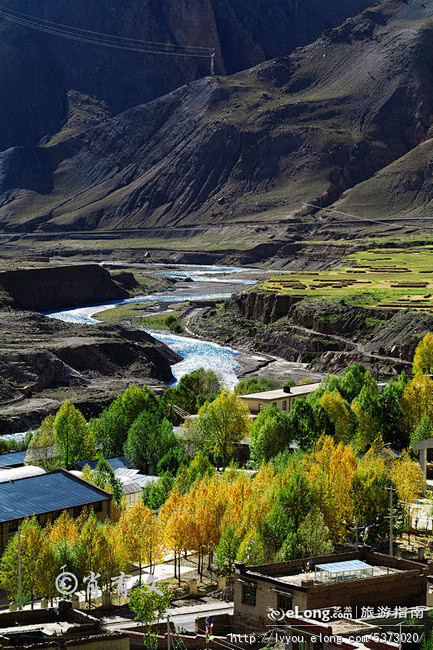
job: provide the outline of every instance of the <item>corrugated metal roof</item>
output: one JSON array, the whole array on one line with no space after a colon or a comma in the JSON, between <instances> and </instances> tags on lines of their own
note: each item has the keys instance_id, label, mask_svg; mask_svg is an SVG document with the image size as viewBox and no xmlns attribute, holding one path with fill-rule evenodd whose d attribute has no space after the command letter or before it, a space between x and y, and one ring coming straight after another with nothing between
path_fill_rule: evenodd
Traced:
<instances>
[{"instance_id":1,"label":"corrugated metal roof","mask_svg":"<svg viewBox=\"0 0 433 650\"><path fill-rule=\"evenodd\" d=\"M347 572L371 569L373 569L373 567L359 560L351 560L339 562L316 565L316 568L324 571L330 573Z\"/></svg>"},{"instance_id":2,"label":"corrugated metal roof","mask_svg":"<svg viewBox=\"0 0 433 650\"><path fill-rule=\"evenodd\" d=\"M141 488L144 487L150 483L157 481L159 478L158 476L148 475L144 475L140 473L138 469L132 469L120 468L115 471L115 476L124 484L132 481L138 484Z\"/></svg>"},{"instance_id":3,"label":"corrugated metal roof","mask_svg":"<svg viewBox=\"0 0 433 650\"><path fill-rule=\"evenodd\" d=\"M45 470L39 467L35 466L27 465L28 466L15 467L17 468L0 469L0 484L8 481L13 481L25 478L46 474Z\"/></svg>"},{"instance_id":4,"label":"corrugated metal roof","mask_svg":"<svg viewBox=\"0 0 433 650\"><path fill-rule=\"evenodd\" d=\"M24 464L25 457L27 452L25 451L18 452L14 452L0 455L0 468L18 466Z\"/></svg>"},{"instance_id":5,"label":"corrugated metal roof","mask_svg":"<svg viewBox=\"0 0 433 650\"><path fill-rule=\"evenodd\" d=\"M108 464L115 470L121 468L130 468L131 466L129 462L125 456L120 456L108 459L107 460ZM89 465L91 469L94 469L97 465L99 461L97 460L82 460L73 464L82 469L85 465Z\"/></svg>"},{"instance_id":6,"label":"corrugated metal roof","mask_svg":"<svg viewBox=\"0 0 433 650\"><path fill-rule=\"evenodd\" d=\"M111 495L63 471L56 472L0 483L0 523L39 514L62 510L78 506L90 505L110 499Z\"/></svg>"},{"instance_id":7,"label":"corrugated metal roof","mask_svg":"<svg viewBox=\"0 0 433 650\"><path fill-rule=\"evenodd\" d=\"M142 487L136 483L134 482L128 482L122 484L122 488L124 495L141 493L142 489Z\"/></svg>"}]
</instances>

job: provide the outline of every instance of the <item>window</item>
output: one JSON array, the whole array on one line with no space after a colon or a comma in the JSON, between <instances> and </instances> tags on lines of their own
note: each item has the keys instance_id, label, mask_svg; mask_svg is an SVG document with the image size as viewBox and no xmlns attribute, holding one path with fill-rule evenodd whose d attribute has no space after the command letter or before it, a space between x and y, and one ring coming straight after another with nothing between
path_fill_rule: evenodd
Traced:
<instances>
[{"instance_id":1,"label":"window","mask_svg":"<svg viewBox=\"0 0 433 650\"><path fill-rule=\"evenodd\" d=\"M273 402L272 405L273 408L277 408L277 402Z\"/></svg>"},{"instance_id":2,"label":"window","mask_svg":"<svg viewBox=\"0 0 433 650\"><path fill-rule=\"evenodd\" d=\"M102 502L96 502L93 508L95 513L101 512L102 510Z\"/></svg>"},{"instance_id":3,"label":"window","mask_svg":"<svg viewBox=\"0 0 433 650\"><path fill-rule=\"evenodd\" d=\"M18 530L18 521L12 521L14 522L10 522L8 528L9 532L17 532Z\"/></svg>"},{"instance_id":4,"label":"window","mask_svg":"<svg viewBox=\"0 0 433 650\"><path fill-rule=\"evenodd\" d=\"M277 609L281 610L285 612L286 612L293 609L292 604L293 597L289 594L277 594Z\"/></svg>"},{"instance_id":5,"label":"window","mask_svg":"<svg viewBox=\"0 0 433 650\"><path fill-rule=\"evenodd\" d=\"M252 606L256 606L256 586L252 584L242 584L242 603Z\"/></svg>"},{"instance_id":6,"label":"window","mask_svg":"<svg viewBox=\"0 0 433 650\"><path fill-rule=\"evenodd\" d=\"M287 402L285 399L282 403L282 410L285 411L287 410Z\"/></svg>"},{"instance_id":7,"label":"window","mask_svg":"<svg viewBox=\"0 0 433 650\"><path fill-rule=\"evenodd\" d=\"M258 405L258 409L259 413L261 410L262 412L263 406L260 402Z\"/></svg>"}]
</instances>

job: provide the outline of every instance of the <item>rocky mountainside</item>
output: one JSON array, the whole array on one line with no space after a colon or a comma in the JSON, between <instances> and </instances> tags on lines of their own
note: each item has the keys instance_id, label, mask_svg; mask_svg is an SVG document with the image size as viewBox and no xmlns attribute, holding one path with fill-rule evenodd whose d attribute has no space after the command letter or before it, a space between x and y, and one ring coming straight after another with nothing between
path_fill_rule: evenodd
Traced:
<instances>
[{"instance_id":1,"label":"rocky mountainside","mask_svg":"<svg viewBox=\"0 0 433 650\"><path fill-rule=\"evenodd\" d=\"M56 133L67 120L86 125L104 120L109 110L114 114L164 94L185 83L199 78L209 73L208 59L159 56L106 48L29 29L0 19L0 150L19 145L35 145L40 138ZM336 25L370 4L373 0L329 0L325 3L315 0L119 0L104 2L97 0L76 0L72 3L62 0L5 0L1 9L23 13L60 24L128 38L156 42L214 48L217 53L216 68L219 73L229 73L250 67L268 58L288 53L296 47L313 41L325 28Z\"/></svg>"},{"instance_id":2,"label":"rocky mountainside","mask_svg":"<svg viewBox=\"0 0 433 650\"><path fill-rule=\"evenodd\" d=\"M5 231L132 228L279 220L302 215L304 201L329 205L344 192L410 152L428 137L433 111L433 31L432 26L433 0L386 0L324 34L318 41L285 57L272 60L230 77L203 78L145 105L135 107L102 124L45 146L13 148L0 156L0 221Z\"/></svg>"},{"instance_id":3,"label":"rocky mountainside","mask_svg":"<svg viewBox=\"0 0 433 650\"><path fill-rule=\"evenodd\" d=\"M252 291L235 296L217 311L206 309L198 323L198 331L202 334L242 350L259 350L265 353L279 356L287 360L310 363L312 370L320 372L340 372L354 361L364 363L382 376L389 376L404 369L411 372L411 364L415 350L423 333L433 329L433 318L432 314L403 310L391 310L350 305L345 300L337 301L311 300L289 295L267 294L257 291Z\"/></svg>"},{"instance_id":4,"label":"rocky mountainside","mask_svg":"<svg viewBox=\"0 0 433 650\"><path fill-rule=\"evenodd\" d=\"M3 433L25 430L39 425L45 415L56 410L67 397L81 408L86 417L94 416L131 383L144 384L157 388L172 379L171 366L182 359L177 354L145 332L125 328L121 326L103 324L90 327L85 325L73 325L52 319L35 312L9 310L0 312L0 426Z\"/></svg>"}]
</instances>

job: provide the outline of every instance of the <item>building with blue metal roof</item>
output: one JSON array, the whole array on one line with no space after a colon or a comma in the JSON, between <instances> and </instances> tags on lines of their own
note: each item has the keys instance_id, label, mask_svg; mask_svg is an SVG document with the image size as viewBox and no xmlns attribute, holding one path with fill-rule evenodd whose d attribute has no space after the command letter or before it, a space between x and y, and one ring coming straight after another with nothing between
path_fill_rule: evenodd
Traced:
<instances>
[{"instance_id":1,"label":"building with blue metal roof","mask_svg":"<svg viewBox=\"0 0 433 650\"><path fill-rule=\"evenodd\" d=\"M104 520L110 515L111 494L75 476L64 470L59 470L51 473L27 477L0 483L0 552L2 552L11 536L16 532L19 523L25 518L35 515L42 526L49 521L53 521L65 510L75 517L79 516L84 508L93 509L99 519Z\"/></svg>"},{"instance_id":2,"label":"building with blue metal roof","mask_svg":"<svg viewBox=\"0 0 433 650\"><path fill-rule=\"evenodd\" d=\"M15 452L0 454L0 468L11 468L23 466L25 459L27 451L21 451L19 452Z\"/></svg>"},{"instance_id":3,"label":"building with blue metal roof","mask_svg":"<svg viewBox=\"0 0 433 650\"><path fill-rule=\"evenodd\" d=\"M107 459L107 463L111 466L113 470L122 469L130 469L131 465L125 456L120 456ZM74 469L83 470L85 465L89 465L90 469L94 470L99 461L97 460L82 460L74 463Z\"/></svg>"}]
</instances>

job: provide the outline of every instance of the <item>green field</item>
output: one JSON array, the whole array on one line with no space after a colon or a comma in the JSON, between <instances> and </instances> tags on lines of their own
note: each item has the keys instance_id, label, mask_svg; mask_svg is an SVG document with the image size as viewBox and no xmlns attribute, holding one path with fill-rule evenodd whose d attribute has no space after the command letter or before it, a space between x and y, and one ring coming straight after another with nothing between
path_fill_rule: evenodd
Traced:
<instances>
[{"instance_id":1,"label":"green field","mask_svg":"<svg viewBox=\"0 0 433 650\"><path fill-rule=\"evenodd\" d=\"M345 298L357 305L391 308L406 308L433 311L433 245L407 249L399 248L379 248L356 252L344 258L340 265L328 271L312 272L292 272L273 276L261 284L260 288L266 291L297 295L314 298L335 299Z\"/></svg>"}]
</instances>

